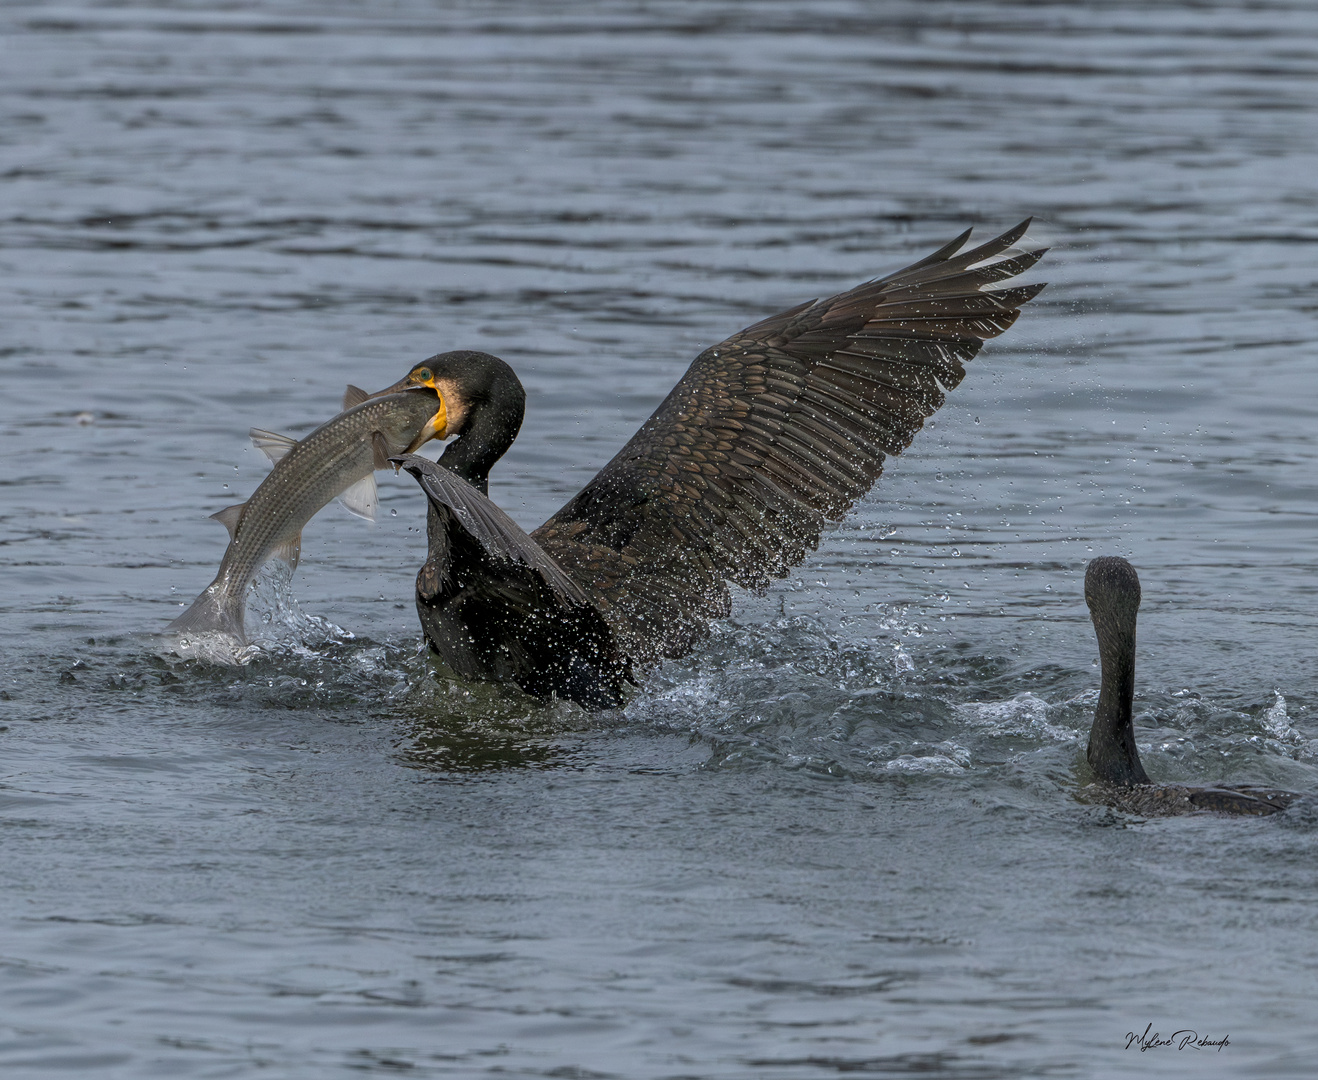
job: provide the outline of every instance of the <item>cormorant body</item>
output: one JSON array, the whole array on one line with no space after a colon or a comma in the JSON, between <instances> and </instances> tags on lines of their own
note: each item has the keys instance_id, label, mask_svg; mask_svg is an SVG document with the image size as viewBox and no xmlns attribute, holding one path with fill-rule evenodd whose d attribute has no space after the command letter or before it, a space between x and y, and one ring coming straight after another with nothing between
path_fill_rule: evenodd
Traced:
<instances>
[{"instance_id":1,"label":"cormorant body","mask_svg":"<svg viewBox=\"0 0 1318 1080\"><path fill-rule=\"evenodd\" d=\"M504 362L481 353L444 353L418 366L396 386L433 385L445 400L452 443L437 465L411 454L394 460L415 475L429 499L429 555L417 579L417 607L429 644L463 677L514 682L540 697L556 694L593 709L617 706L637 674L662 659L683 656L708 634L711 621L729 614L732 584L759 592L805 559L829 523L841 519L881 474L885 456L900 453L961 380L985 340L1006 331L1043 284L985 289L1032 267L1044 253L1041 249L1002 257L1024 235L1029 221L978 247L961 253L969 231L914 265L830 298L805 303L764 320L705 351L625 447L565 506L529 536L484 496L489 468L511 444L521 418L520 384ZM500 410L516 411L516 424L500 418Z\"/></svg>"},{"instance_id":2,"label":"cormorant body","mask_svg":"<svg viewBox=\"0 0 1318 1080\"><path fill-rule=\"evenodd\" d=\"M1090 561L1085 578L1085 597L1098 640L1101 668L1101 686L1086 757L1099 782L1087 788L1086 795L1126 811L1148 816L1169 816L1204 810L1242 815L1267 815L1283 810L1299 796L1294 793L1250 786L1194 786L1152 783L1139 758L1133 727L1133 697L1137 615L1141 597L1138 574L1125 558L1105 556Z\"/></svg>"}]
</instances>

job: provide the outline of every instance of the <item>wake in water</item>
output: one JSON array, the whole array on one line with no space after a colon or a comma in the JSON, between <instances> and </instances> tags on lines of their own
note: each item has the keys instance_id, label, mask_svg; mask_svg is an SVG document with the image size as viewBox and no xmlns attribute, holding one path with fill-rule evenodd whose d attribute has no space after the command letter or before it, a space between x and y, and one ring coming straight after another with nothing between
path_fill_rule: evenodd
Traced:
<instances>
[{"instance_id":1,"label":"wake in water","mask_svg":"<svg viewBox=\"0 0 1318 1080\"><path fill-rule=\"evenodd\" d=\"M1030 775L1039 798L1056 798L1058 784L1065 786L1081 763L1097 697L1090 670L1052 668L1032 672L1040 689L998 696L1020 680L1009 659L923 641L931 628L902 608L877 606L864 617L838 620L827 616L783 615L775 619L752 607L741 621L717 626L706 648L694 659L664 665L625 709L626 719L656 728L685 731L711 746L710 768L744 768L771 763L831 776L965 778L998 774L1016 785ZM1210 702L1191 691L1140 694L1141 752L1167 781L1248 771L1250 783L1286 784L1296 762L1312 758L1318 742L1306 735L1304 717L1292 718L1279 692L1269 704Z\"/></svg>"}]
</instances>

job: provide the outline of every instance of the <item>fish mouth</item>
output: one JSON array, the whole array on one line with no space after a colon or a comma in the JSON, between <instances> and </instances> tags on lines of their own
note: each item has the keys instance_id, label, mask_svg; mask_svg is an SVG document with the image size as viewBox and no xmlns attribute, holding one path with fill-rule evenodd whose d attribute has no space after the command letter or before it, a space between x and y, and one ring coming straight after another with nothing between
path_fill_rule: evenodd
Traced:
<instances>
[{"instance_id":1,"label":"fish mouth","mask_svg":"<svg viewBox=\"0 0 1318 1080\"><path fill-rule=\"evenodd\" d=\"M439 408L423 426L418 434L403 452L409 454L414 452L427 442L433 439L438 439L442 440L447 437L447 411L443 396L436 391L439 399Z\"/></svg>"}]
</instances>

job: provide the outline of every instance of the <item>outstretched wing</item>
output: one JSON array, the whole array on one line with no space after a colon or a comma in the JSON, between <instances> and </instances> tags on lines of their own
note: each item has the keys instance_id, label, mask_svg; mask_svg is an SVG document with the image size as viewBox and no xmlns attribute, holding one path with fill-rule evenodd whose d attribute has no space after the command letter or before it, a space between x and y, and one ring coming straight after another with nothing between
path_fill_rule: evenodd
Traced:
<instances>
[{"instance_id":1,"label":"outstretched wing","mask_svg":"<svg viewBox=\"0 0 1318 1080\"><path fill-rule=\"evenodd\" d=\"M576 497L531 535L558 563L603 598L602 608L638 663L684 654L730 606L729 582L759 590L806 558L829 521L838 519L875 483L886 455L900 453L965 374L964 365L988 339L1004 332L1043 284L987 291L983 287L1016 276L1039 260L1043 249L996 259L1024 237L1029 220L995 239L959 255L970 231L903 270L830 298L804 304L758 323L701 354L650 419Z\"/></svg>"}]
</instances>

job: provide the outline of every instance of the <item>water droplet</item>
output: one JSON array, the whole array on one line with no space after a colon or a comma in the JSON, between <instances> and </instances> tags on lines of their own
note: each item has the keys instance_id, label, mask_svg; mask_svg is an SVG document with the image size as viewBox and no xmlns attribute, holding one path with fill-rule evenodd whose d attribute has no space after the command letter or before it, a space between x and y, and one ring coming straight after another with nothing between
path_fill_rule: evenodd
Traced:
<instances>
[{"instance_id":1,"label":"water droplet","mask_svg":"<svg viewBox=\"0 0 1318 1080\"><path fill-rule=\"evenodd\" d=\"M391 509L390 513L392 517L396 517L397 515L397 510L395 509Z\"/></svg>"}]
</instances>

